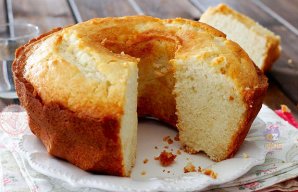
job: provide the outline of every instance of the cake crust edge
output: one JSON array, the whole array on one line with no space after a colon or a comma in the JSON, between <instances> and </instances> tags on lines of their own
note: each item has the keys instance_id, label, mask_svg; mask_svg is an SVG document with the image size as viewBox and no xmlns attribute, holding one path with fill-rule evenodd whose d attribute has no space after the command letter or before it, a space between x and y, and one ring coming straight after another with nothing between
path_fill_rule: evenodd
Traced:
<instances>
[{"instance_id":1,"label":"cake crust edge","mask_svg":"<svg viewBox=\"0 0 298 192\"><path fill-rule=\"evenodd\" d=\"M79 116L59 103L43 103L41 99L38 95L32 84L25 79L23 75L23 71L26 59L32 50L32 46L38 42L63 29L57 28L32 40L16 50L16 58L13 64L13 68L14 80L18 96L22 105L26 110L28 114L29 127L36 136L39 137L51 155L64 159L84 170L94 172L122 176L130 176L124 169L123 162L123 156L121 150L121 142L119 137L121 121L121 114L110 115L99 119L86 116ZM74 140L81 144L74 146L72 144ZM62 130L58 133L56 129L58 127ZM81 131L85 134L76 134ZM85 139L80 138L84 135ZM82 139L85 143L81 143Z\"/></svg>"}]
</instances>

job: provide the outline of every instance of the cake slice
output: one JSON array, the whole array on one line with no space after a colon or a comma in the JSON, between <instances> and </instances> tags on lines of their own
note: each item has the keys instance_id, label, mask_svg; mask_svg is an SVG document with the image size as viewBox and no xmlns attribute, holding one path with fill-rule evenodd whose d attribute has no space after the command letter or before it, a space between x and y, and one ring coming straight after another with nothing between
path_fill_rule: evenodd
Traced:
<instances>
[{"instance_id":1,"label":"cake slice","mask_svg":"<svg viewBox=\"0 0 298 192\"><path fill-rule=\"evenodd\" d=\"M273 63L273 62L277 60L280 54L281 49L280 44L280 37L275 34L254 21L250 18L236 11L224 4L219 4L218 6L207 9L205 13L200 17L200 22L206 23L217 29L218 29L226 34L228 39L236 42L247 52L250 57L254 62L263 72L269 71Z\"/></svg>"}]
</instances>

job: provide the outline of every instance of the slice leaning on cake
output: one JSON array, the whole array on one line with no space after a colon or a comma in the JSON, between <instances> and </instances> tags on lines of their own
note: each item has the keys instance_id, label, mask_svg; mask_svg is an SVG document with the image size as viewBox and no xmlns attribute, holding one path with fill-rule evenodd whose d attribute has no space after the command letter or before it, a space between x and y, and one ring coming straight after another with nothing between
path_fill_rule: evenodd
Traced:
<instances>
[{"instance_id":1,"label":"slice leaning on cake","mask_svg":"<svg viewBox=\"0 0 298 192\"><path fill-rule=\"evenodd\" d=\"M280 37L276 35L272 32L259 24L248 17L236 11L224 4L220 4L217 6L208 8L201 17L199 21L209 25L223 32L227 35L227 38L237 43L247 52L250 57L260 69L264 72L266 72L270 70L273 64L278 58L280 54L281 50L280 43Z\"/></svg>"},{"instance_id":2,"label":"slice leaning on cake","mask_svg":"<svg viewBox=\"0 0 298 192\"><path fill-rule=\"evenodd\" d=\"M65 28L56 29L33 40L17 50L13 68L16 89L22 105L28 113L30 128L35 135L40 138L50 154L68 161L84 170L120 176L129 176L135 160L136 152L137 116L152 116L177 127L181 143L189 153L205 152L212 160L219 161L232 157L237 152L261 106L267 87L267 79L238 44L226 39L223 33L205 24L184 19L170 19L166 20L145 16L132 16L115 18L98 18Z\"/></svg>"}]
</instances>

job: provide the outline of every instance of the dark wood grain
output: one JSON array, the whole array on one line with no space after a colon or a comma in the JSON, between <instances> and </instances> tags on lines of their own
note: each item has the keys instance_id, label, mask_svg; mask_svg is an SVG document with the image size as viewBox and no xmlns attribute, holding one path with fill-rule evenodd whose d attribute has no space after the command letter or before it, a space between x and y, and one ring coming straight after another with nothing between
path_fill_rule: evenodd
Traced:
<instances>
[{"instance_id":1,"label":"dark wood grain","mask_svg":"<svg viewBox=\"0 0 298 192\"><path fill-rule=\"evenodd\" d=\"M297 106L281 91L279 86L277 85L276 81L271 78L269 78L269 85L266 97L265 96L264 104L268 105L272 110L280 109L282 103L286 105L291 109L293 114L298 121L298 106Z\"/></svg>"},{"instance_id":2,"label":"dark wood grain","mask_svg":"<svg viewBox=\"0 0 298 192\"><path fill-rule=\"evenodd\" d=\"M4 4L4 0L0 0L0 23L5 23L5 11Z\"/></svg>"},{"instance_id":3,"label":"dark wood grain","mask_svg":"<svg viewBox=\"0 0 298 192\"><path fill-rule=\"evenodd\" d=\"M78 0L73 1L76 3L79 11L83 20L83 21L88 20L92 18L101 17L125 16L130 15L136 15L137 13L130 4L127 0L120 0L122 1L116 0L84 0L86 1Z\"/></svg>"},{"instance_id":4,"label":"dark wood grain","mask_svg":"<svg viewBox=\"0 0 298 192\"><path fill-rule=\"evenodd\" d=\"M271 9L273 11L276 13L296 28L298 28L298 15L297 17L298 11L298 0L261 0L261 2Z\"/></svg>"},{"instance_id":5,"label":"dark wood grain","mask_svg":"<svg viewBox=\"0 0 298 192\"><path fill-rule=\"evenodd\" d=\"M59 0L38 0L40 1L32 0L13 0L13 12L15 21L20 22L28 22L39 26L42 33L48 31L53 28L61 26L66 26L74 23L74 21L70 11L69 7L65 1Z\"/></svg>"},{"instance_id":6,"label":"dark wood grain","mask_svg":"<svg viewBox=\"0 0 298 192\"><path fill-rule=\"evenodd\" d=\"M200 11L193 6L189 1L185 0L152 0L148 1L142 0L135 0L135 1L140 7L144 12L144 14L153 16L161 18L172 18L181 17L191 19L197 18L201 15Z\"/></svg>"},{"instance_id":7,"label":"dark wood grain","mask_svg":"<svg viewBox=\"0 0 298 192\"><path fill-rule=\"evenodd\" d=\"M252 1L246 1L224 0L211 0L213 1L205 0L191 0L193 4L203 11L207 9L210 6L215 6L220 3L225 3L237 10L247 15L271 30L277 34L281 36L283 50L280 58L274 65L271 72L272 76L277 82L290 99L296 104L298 103L298 50L297 46L298 44L298 40L297 36L284 25L264 11ZM293 62L288 62L290 60Z\"/></svg>"},{"instance_id":8,"label":"dark wood grain","mask_svg":"<svg viewBox=\"0 0 298 192\"><path fill-rule=\"evenodd\" d=\"M0 112L7 106L12 104L16 104L16 101L9 99L0 99Z\"/></svg>"}]
</instances>

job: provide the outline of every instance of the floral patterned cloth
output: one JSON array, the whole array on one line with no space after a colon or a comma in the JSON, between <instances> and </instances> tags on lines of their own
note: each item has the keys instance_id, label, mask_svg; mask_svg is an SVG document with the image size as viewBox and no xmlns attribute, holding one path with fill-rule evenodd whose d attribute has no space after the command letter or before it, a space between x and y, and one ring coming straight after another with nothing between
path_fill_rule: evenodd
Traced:
<instances>
[{"instance_id":1,"label":"floral patterned cloth","mask_svg":"<svg viewBox=\"0 0 298 192\"><path fill-rule=\"evenodd\" d=\"M242 191L246 192L259 190L263 192L267 192L276 190L289 191L293 191L298 190L298 183L297 179L298 173L298 130L279 117L271 110L267 106L263 106L258 116L261 119L266 123L266 131L258 131L249 134L254 134L253 139L261 139L266 141L265 147L268 151L265 163L253 168L243 176L231 182L218 186L213 186L207 189L209 191ZM30 131L26 127L21 120L26 119L26 113L22 112L14 112L19 110L12 108L14 110L6 110L0 114L0 192L42 192L53 191L57 192L72 191L79 191L90 192L101 191L97 189L85 188L78 189L73 187L67 183L44 175L33 170L23 157L19 154L17 143L23 134Z\"/></svg>"}]
</instances>

